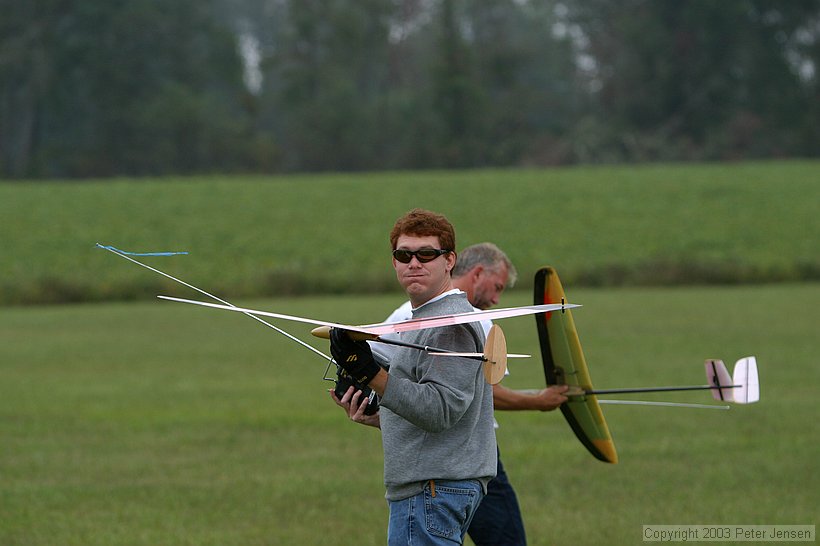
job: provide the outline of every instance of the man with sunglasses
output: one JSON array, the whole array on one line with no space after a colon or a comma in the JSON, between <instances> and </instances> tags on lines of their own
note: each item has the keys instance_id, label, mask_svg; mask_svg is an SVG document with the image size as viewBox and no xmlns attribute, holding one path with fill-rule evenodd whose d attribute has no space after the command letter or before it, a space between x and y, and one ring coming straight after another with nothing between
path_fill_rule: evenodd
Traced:
<instances>
[{"instance_id":1,"label":"man with sunglasses","mask_svg":"<svg viewBox=\"0 0 820 546\"><path fill-rule=\"evenodd\" d=\"M462 543L470 522L496 471L497 453L493 423L492 388L484 379L481 361L462 357L443 357L404 347L398 348L390 361L389 372L377 364L366 341L353 341L346 332L334 328L331 332L331 352L335 360L353 380L374 390L381 398L377 424L381 429L384 454L384 476L389 507L388 545ZM454 229L445 216L415 208L399 219L390 234L395 274L410 300L414 318L469 312L474 309L462 291L453 288L451 274L456 262ZM477 323L471 323L403 333L401 339L410 343L446 348L461 352L482 352L484 335Z\"/></svg>"},{"instance_id":2,"label":"man with sunglasses","mask_svg":"<svg viewBox=\"0 0 820 546\"><path fill-rule=\"evenodd\" d=\"M505 288L514 286L518 273L505 253L492 243L481 243L464 248L460 253L452 274L454 287L463 291L474 308L484 310L497 305L500 297ZM488 491L481 503L468 529L468 534L476 546L486 546L502 544L510 546L526 546L526 534L516 494L507 476L499 455L496 477L488 485ZM535 391L517 391L498 384L493 386L494 406L496 410L525 410L552 411L568 399L563 394L567 387L555 386ZM378 414L364 415L367 405L362 398L363 392L350 388L341 398L334 396L334 400L347 411L351 420L378 427ZM396 322L412 318L412 307L409 300L393 312L385 322ZM372 348L380 362L389 362L395 346L373 343ZM486 337L492 325L492 321L482 321L481 325Z\"/></svg>"}]
</instances>

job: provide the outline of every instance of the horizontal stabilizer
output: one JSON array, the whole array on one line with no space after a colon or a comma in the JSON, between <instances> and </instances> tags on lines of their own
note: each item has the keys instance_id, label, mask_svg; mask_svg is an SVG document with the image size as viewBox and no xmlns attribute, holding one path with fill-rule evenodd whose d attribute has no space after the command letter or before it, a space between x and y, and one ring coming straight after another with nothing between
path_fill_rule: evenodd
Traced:
<instances>
[{"instance_id":1,"label":"horizontal stabilizer","mask_svg":"<svg viewBox=\"0 0 820 546\"><path fill-rule=\"evenodd\" d=\"M450 351L444 352L440 352L430 351L429 354L434 356L457 357L484 357L483 353L465 352L454 352ZM527 354L508 353L506 358L531 358L531 355Z\"/></svg>"},{"instance_id":2,"label":"horizontal stabilizer","mask_svg":"<svg viewBox=\"0 0 820 546\"><path fill-rule=\"evenodd\" d=\"M705 367L708 384L712 387L711 391L714 399L722 401L730 402L734 401L734 391L732 378L729 374L722 360L708 359L705 362Z\"/></svg>"},{"instance_id":3,"label":"horizontal stabilizer","mask_svg":"<svg viewBox=\"0 0 820 546\"><path fill-rule=\"evenodd\" d=\"M741 404L747 404L759 401L759 386L757 365L755 356L750 356L737 361L733 373L733 383L738 386L734 391L734 402Z\"/></svg>"}]
</instances>

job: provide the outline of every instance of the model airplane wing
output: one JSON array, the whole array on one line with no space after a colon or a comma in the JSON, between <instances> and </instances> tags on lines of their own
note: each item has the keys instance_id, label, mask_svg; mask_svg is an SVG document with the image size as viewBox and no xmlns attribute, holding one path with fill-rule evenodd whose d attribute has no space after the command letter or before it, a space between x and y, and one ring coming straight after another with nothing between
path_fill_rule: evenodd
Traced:
<instances>
[{"instance_id":1,"label":"model airplane wing","mask_svg":"<svg viewBox=\"0 0 820 546\"><path fill-rule=\"evenodd\" d=\"M556 303L487 310L482 310L450 315L445 315L412 319L399 322L374 324L362 326L362 328L371 328L379 330L379 335L390 333L399 333L437 327L458 324L488 320L493 320L563 310L581 306L577 304L566 304Z\"/></svg>"},{"instance_id":2,"label":"model airplane wing","mask_svg":"<svg viewBox=\"0 0 820 546\"><path fill-rule=\"evenodd\" d=\"M576 304L551 304L527 306L435 316L390 323L382 323L359 326L349 325L284 314L186 299L160 295L160 299L261 316L276 318L357 332L379 337L384 334L397 333L420 330L444 326L527 315L564 310L581 306ZM317 329L313 334L323 338L322 329Z\"/></svg>"},{"instance_id":3,"label":"model airplane wing","mask_svg":"<svg viewBox=\"0 0 820 546\"><path fill-rule=\"evenodd\" d=\"M582 393L593 388L571 312L553 313L536 316L536 320L541 349L544 371L548 385L568 385ZM603 414L595 396L574 397L560 406L562 413L578 439L596 459L609 463L617 463L618 459L616 448ZM544 267L536 273L534 285L534 300L536 304L562 302L566 301L566 296L556 271L550 267Z\"/></svg>"}]
</instances>

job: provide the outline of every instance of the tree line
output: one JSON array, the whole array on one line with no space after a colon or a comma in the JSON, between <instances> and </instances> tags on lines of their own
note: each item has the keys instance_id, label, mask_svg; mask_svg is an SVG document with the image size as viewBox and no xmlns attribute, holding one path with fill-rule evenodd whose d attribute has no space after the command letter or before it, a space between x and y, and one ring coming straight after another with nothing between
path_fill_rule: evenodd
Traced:
<instances>
[{"instance_id":1,"label":"tree line","mask_svg":"<svg viewBox=\"0 0 820 546\"><path fill-rule=\"evenodd\" d=\"M39 178L206 173L443 168L666 160L687 161L820 155L820 0L483 0L4 0L0 27L0 177Z\"/></svg>"}]
</instances>

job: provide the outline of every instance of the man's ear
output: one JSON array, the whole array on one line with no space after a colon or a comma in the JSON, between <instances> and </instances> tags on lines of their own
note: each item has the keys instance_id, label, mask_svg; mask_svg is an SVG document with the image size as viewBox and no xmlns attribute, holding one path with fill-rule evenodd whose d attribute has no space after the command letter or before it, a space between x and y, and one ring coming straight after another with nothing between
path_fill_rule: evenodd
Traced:
<instances>
[{"instance_id":1,"label":"man's ear","mask_svg":"<svg viewBox=\"0 0 820 546\"><path fill-rule=\"evenodd\" d=\"M474 281L477 281L479 277L480 277L484 270L484 266L482 265L477 265L471 270L470 275Z\"/></svg>"},{"instance_id":2,"label":"man's ear","mask_svg":"<svg viewBox=\"0 0 820 546\"><path fill-rule=\"evenodd\" d=\"M448 273L452 274L452 271L455 266L457 260L457 256L455 252L451 252L444 255L447 261L447 265L446 269Z\"/></svg>"}]
</instances>

